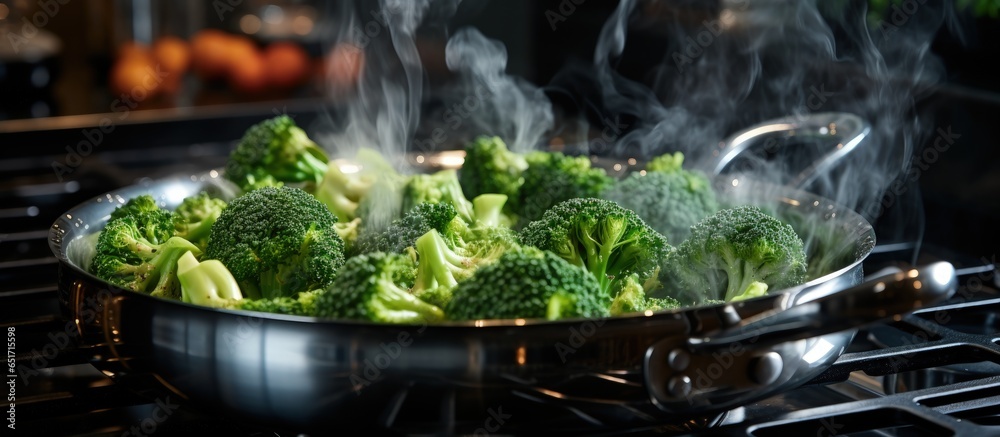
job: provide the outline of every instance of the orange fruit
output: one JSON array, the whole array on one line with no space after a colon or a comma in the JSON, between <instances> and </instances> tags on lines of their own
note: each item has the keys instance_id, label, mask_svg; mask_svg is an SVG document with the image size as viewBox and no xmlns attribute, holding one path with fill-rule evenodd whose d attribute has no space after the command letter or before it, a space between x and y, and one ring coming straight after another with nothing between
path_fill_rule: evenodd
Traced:
<instances>
[{"instance_id":1,"label":"orange fruit","mask_svg":"<svg viewBox=\"0 0 1000 437\"><path fill-rule=\"evenodd\" d=\"M239 92L247 94L256 94L265 90L268 84L267 72L265 62L263 56L255 50L241 58L238 63L232 64L229 73L229 79L233 88Z\"/></svg>"},{"instance_id":2,"label":"orange fruit","mask_svg":"<svg viewBox=\"0 0 1000 437\"><path fill-rule=\"evenodd\" d=\"M191 64L191 52L187 43L181 39L173 36L165 36L158 39L152 46L152 54L155 62L159 64L161 69L172 75L182 76Z\"/></svg>"},{"instance_id":3,"label":"orange fruit","mask_svg":"<svg viewBox=\"0 0 1000 437\"><path fill-rule=\"evenodd\" d=\"M152 66L148 59L137 56L130 56L118 60L112 68L109 86L115 97L125 94L133 101L149 99L158 93L160 86L151 70Z\"/></svg>"},{"instance_id":4,"label":"orange fruit","mask_svg":"<svg viewBox=\"0 0 1000 437\"><path fill-rule=\"evenodd\" d=\"M269 85L283 89L292 88L302 83L308 75L310 70L310 63L308 55L302 47L290 42L276 42L267 46L264 52L264 57Z\"/></svg>"},{"instance_id":5,"label":"orange fruit","mask_svg":"<svg viewBox=\"0 0 1000 437\"><path fill-rule=\"evenodd\" d=\"M195 34L191 40L191 50L193 67L197 74L205 80L217 79L225 76L229 60L228 50L230 46L231 36L224 32L214 29L203 29Z\"/></svg>"}]
</instances>

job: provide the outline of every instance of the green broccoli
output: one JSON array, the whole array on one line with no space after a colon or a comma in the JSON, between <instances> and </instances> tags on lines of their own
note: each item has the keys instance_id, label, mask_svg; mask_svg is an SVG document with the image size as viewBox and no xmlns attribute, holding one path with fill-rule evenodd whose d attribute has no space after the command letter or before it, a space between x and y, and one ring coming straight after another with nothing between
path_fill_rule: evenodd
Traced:
<instances>
[{"instance_id":1,"label":"green broccoli","mask_svg":"<svg viewBox=\"0 0 1000 437\"><path fill-rule=\"evenodd\" d=\"M226 206L226 202L221 199L211 197L208 193L203 191L196 195L185 198L182 202L174 211L174 217L175 235L186 239L197 245L202 251L206 248L211 229L218 217Z\"/></svg>"},{"instance_id":2,"label":"green broccoli","mask_svg":"<svg viewBox=\"0 0 1000 437\"><path fill-rule=\"evenodd\" d=\"M174 215L169 211L160 208L150 194L144 194L129 199L125 204L115 209L110 215L109 223L123 217L132 217L141 235L149 242L153 244L158 244L162 243L174 235Z\"/></svg>"},{"instance_id":3,"label":"green broccoli","mask_svg":"<svg viewBox=\"0 0 1000 437\"><path fill-rule=\"evenodd\" d=\"M761 289L760 283L778 290L804 283L806 272L806 257L802 241L791 226L753 206L740 206L719 211L693 226L691 235L666 261L660 272L660 280L681 299L699 303L709 300L721 300L729 302L739 298L755 297L766 292L767 288Z\"/></svg>"},{"instance_id":4,"label":"green broccoli","mask_svg":"<svg viewBox=\"0 0 1000 437\"><path fill-rule=\"evenodd\" d=\"M650 226L665 236L672 244L678 244L688 237L690 228L702 219L718 211L719 205L709 180L702 174L681 169L680 164L684 156L678 153L657 158L654 162L660 162L659 171L649 171L645 174L633 173L616 184L605 193L604 198L615 202L627 209L633 210ZM675 157L669 162L677 165L674 167L665 165L664 157Z\"/></svg>"},{"instance_id":5,"label":"green broccoli","mask_svg":"<svg viewBox=\"0 0 1000 437\"><path fill-rule=\"evenodd\" d=\"M438 321L444 318L443 310L417 298L407 290L413 279L413 261L404 255L375 252L350 258L343 267L337 280L327 289L316 297L315 304L316 312L319 317L363 320L386 323L426 323Z\"/></svg>"},{"instance_id":6,"label":"green broccoli","mask_svg":"<svg viewBox=\"0 0 1000 437\"><path fill-rule=\"evenodd\" d=\"M315 316L315 300L320 290L301 292L295 297L282 296L270 299L244 299L236 280L228 269L219 260L207 260L200 263L191 252L186 252L178 261L177 275L182 289L182 301L189 303L216 308L238 309L250 311L306 316Z\"/></svg>"},{"instance_id":7,"label":"green broccoli","mask_svg":"<svg viewBox=\"0 0 1000 437\"><path fill-rule=\"evenodd\" d=\"M466 146L465 150L466 154L463 166L459 173L461 185L467 198L474 198L483 194L493 193L506 195L510 198L517 198L519 187L524 183L523 172L529 167L524 157L516 153L509 151L503 140L498 137L480 136Z\"/></svg>"},{"instance_id":8,"label":"green broccoli","mask_svg":"<svg viewBox=\"0 0 1000 437\"><path fill-rule=\"evenodd\" d=\"M679 308L680 304L677 300L669 297L663 298L655 298L647 296L645 289L638 275L633 274L618 282L618 289L614 299L611 303L609 309L611 316L640 312Z\"/></svg>"},{"instance_id":9,"label":"green broccoli","mask_svg":"<svg viewBox=\"0 0 1000 437\"><path fill-rule=\"evenodd\" d=\"M515 233L506 227L484 227L468 229L460 236L452 230L447 230L444 236L435 229L418 238L415 245L418 262L415 284L411 291L420 298L441 305L450 300L451 291L457 284L472 275L476 270L494 262L506 252L519 246ZM462 223L459 218L453 221Z\"/></svg>"},{"instance_id":10,"label":"green broccoli","mask_svg":"<svg viewBox=\"0 0 1000 437\"><path fill-rule=\"evenodd\" d=\"M308 137L306 133L288 116L280 115L251 126L246 132L230 155L226 165L225 177L245 191L261 187L278 185L278 182L304 182L319 183L328 169L328 158L326 152Z\"/></svg>"},{"instance_id":11,"label":"green broccoli","mask_svg":"<svg viewBox=\"0 0 1000 437\"><path fill-rule=\"evenodd\" d=\"M260 299L256 300L248 299L241 300L236 309L269 313L313 317L317 317L316 303L319 295L325 292L325 289L300 292L294 297L283 296L269 299Z\"/></svg>"},{"instance_id":12,"label":"green broccoli","mask_svg":"<svg viewBox=\"0 0 1000 437\"><path fill-rule=\"evenodd\" d=\"M314 193L315 197L327 206L331 212L335 214L341 222L346 222L356 217L357 210L362 198L376 181L376 176L372 174L353 173L349 174L345 173L336 165L330 165L321 182L316 188Z\"/></svg>"},{"instance_id":13,"label":"green broccoli","mask_svg":"<svg viewBox=\"0 0 1000 437\"><path fill-rule=\"evenodd\" d=\"M461 231L448 231L449 227L460 226L462 220L456 220L457 213L454 207L449 203L422 203L417 205L401 218L393 221L385 231L377 233L367 232L363 233L355 250L356 253L384 252L395 253L403 253L407 248L415 245L417 238L434 229L443 234L450 234Z\"/></svg>"},{"instance_id":14,"label":"green broccoli","mask_svg":"<svg viewBox=\"0 0 1000 437\"><path fill-rule=\"evenodd\" d=\"M111 214L109 220L110 221L126 216L137 216L145 213L162 211L152 196L148 194L143 194L130 199L123 205L116 208Z\"/></svg>"},{"instance_id":15,"label":"green broccoli","mask_svg":"<svg viewBox=\"0 0 1000 437\"><path fill-rule=\"evenodd\" d=\"M601 197L604 191L612 185L614 180L601 168L593 168L589 159L584 156L568 156L558 152L532 152L524 157L529 165L527 170L523 173L524 181L516 196L511 197L509 210L519 217L518 227L522 227L529 222L539 219L550 207L564 201L575 198L590 198Z\"/></svg>"},{"instance_id":16,"label":"green broccoli","mask_svg":"<svg viewBox=\"0 0 1000 437\"><path fill-rule=\"evenodd\" d=\"M404 214L421 203L450 203L455 209L459 216L467 223L472 224L475 220L472 203L464 197L462 187L459 183L456 171L452 169L447 169L431 174L420 174L412 176L403 191L402 210Z\"/></svg>"},{"instance_id":17,"label":"green broccoli","mask_svg":"<svg viewBox=\"0 0 1000 437\"><path fill-rule=\"evenodd\" d=\"M180 287L177 281L177 260L186 252L190 251L200 255L201 251L194 244L180 237L170 237L162 241L150 240L134 216L126 215L109 222L99 235L94 258L91 264L91 272L100 278L114 285L137 292L147 293L154 296L175 299L180 299Z\"/></svg>"},{"instance_id":18,"label":"green broccoli","mask_svg":"<svg viewBox=\"0 0 1000 437\"><path fill-rule=\"evenodd\" d=\"M651 272L666 256L671 249L665 238L643 222L635 213L607 200L588 198L577 198L562 202L552 207L538 220L532 222L520 232L522 243L554 252L572 264L586 268L597 278L601 289L610 303L612 282L616 278L622 278L630 274Z\"/></svg>"},{"instance_id":19,"label":"green broccoli","mask_svg":"<svg viewBox=\"0 0 1000 437\"><path fill-rule=\"evenodd\" d=\"M302 189L287 187L267 187L252 191L234 199L220 215L212 229L205 255L210 259L218 259L230 270L239 283L241 289L248 297L269 299L282 296L291 297L300 292L324 288L331 284L336 277L338 269L344 264L344 243L335 229L337 218L320 202Z\"/></svg>"},{"instance_id":20,"label":"green broccoli","mask_svg":"<svg viewBox=\"0 0 1000 437\"><path fill-rule=\"evenodd\" d=\"M453 320L534 318L543 318L551 320L576 317L602 317L608 315L607 305L599 284L591 274L550 252L528 247L508 251L495 262L479 269L468 279L457 284L446 307L446 314Z\"/></svg>"}]
</instances>

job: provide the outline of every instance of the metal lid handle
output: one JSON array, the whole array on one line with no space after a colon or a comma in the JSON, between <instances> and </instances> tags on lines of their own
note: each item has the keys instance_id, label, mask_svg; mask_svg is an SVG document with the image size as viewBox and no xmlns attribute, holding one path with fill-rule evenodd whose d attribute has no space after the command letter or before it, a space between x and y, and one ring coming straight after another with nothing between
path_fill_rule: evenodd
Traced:
<instances>
[{"instance_id":1,"label":"metal lid handle","mask_svg":"<svg viewBox=\"0 0 1000 437\"><path fill-rule=\"evenodd\" d=\"M722 174L735 159L747 150L772 144L763 140L779 136L830 139L834 149L826 153L817 161L791 179L789 186L803 187L809 184L818 176L832 168L871 134L871 124L854 114L835 112L827 112L785 117L768 121L737 132L719 144L719 149L713 153L714 159L709 167L714 175Z\"/></svg>"}]
</instances>

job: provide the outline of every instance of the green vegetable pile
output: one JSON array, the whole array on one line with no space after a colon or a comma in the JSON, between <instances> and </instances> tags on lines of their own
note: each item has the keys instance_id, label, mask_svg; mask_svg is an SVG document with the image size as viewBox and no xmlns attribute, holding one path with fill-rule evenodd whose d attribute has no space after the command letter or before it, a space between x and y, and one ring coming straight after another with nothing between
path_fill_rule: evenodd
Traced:
<instances>
[{"instance_id":1,"label":"green vegetable pile","mask_svg":"<svg viewBox=\"0 0 1000 437\"><path fill-rule=\"evenodd\" d=\"M610 316L672 309L696 304L747 299L805 282L807 262L802 240L789 225L754 206L722 207L705 175L685 169L680 152L653 158L645 170L616 180L585 158L550 152L513 153L499 137L481 137L468 144L463 169L411 175L401 174L378 153L364 148L356 156L362 167L344 171L286 115L251 126L230 156L224 176L243 191L228 202L202 192L184 199L172 212L161 207L150 194L134 197L114 211L99 237L90 272L108 282L133 291L209 307L383 323L421 323L486 319L556 319Z\"/></svg>"}]
</instances>

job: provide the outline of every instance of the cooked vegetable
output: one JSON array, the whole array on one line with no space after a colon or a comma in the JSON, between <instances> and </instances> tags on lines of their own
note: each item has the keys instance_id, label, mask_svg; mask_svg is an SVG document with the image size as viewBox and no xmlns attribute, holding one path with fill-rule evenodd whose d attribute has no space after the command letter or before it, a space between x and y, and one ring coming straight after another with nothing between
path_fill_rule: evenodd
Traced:
<instances>
[{"instance_id":1,"label":"cooked vegetable","mask_svg":"<svg viewBox=\"0 0 1000 437\"><path fill-rule=\"evenodd\" d=\"M503 140L498 137L480 136L466 146L465 150L466 154L463 166L459 173L461 186L467 198L474 198L483 194L488 194L492 193L505 195L509 198L517 198L519 187L525 182L522 174L528 167L527 162L523 156L509 151Z\"/></svg>"},{"instance_id":2,"label":"cooked vegetable","mask_svg":"<svg viewBox=\"0 0 1000 437\"><path fill-rule=\"evenodd\" d=\"M109 222L99 236L95 256L91 265L91 272L112 284L130 290L167 298L178 299L181 291L177 279L177 260L185 253L190 251L200 255L200 251L194 244L180 237L170 237L161 242L162 232L156 231L156 224L146 223L141 224L134 216L125 215ZM151 239L147 235L153 235L158 237Z\"/></svg>"},{"instance_id":3,"label":"cooked vegetable","mask_svg":"<svg viewBox=\"0 0 1000 437\"><path fill-rule=\"evenodd\" d=\"M306 182L319 183L328 169L326 152L309 138L307 134L288 116L281 115L261 122L249 128L230 155L226 166L225 177L245 191L267 186L281 185L277 182Z\"/></svg>"},{"instance_id":4,"label":"cooked vegetable","mask_svg":"<svg viewBox=\"0 0 1000 437\"><path fill-rule=\"evenodd\" d=\"M680 303L675 299L669 297L661 298L648 297L638 275L633 274L617 282L618 288L614 300L610 303L609 311L612 316L632 313L670 309L674 309L680 307Z\"/></svg>"},{"instance_id":5,"label":"cooked vegetable","mask_svg":"<svg viewBox=\"0 0 1000 437\"><path fill-rule=\"evenodd\" d=\"M251 298L293 297L300 292L324 288L330 285L336 277L338 269L344 264L344 243L335 229L337 218L321 203L303 190L286 186L281 188L267 187L252 191L233 200L219 217L212 229L206 252L207 259L219 259L232 273L244 294Z\"/></svg>"},{"instance_id":6,"label":"cooked vegetable","mask_svg":"<svg viewBox=\"0 0 1000 437\"><path fill-rule=\"evenodd\" d=\"M413 280L414 264L407 256L376 252L350 258L343 267L337 280L326 290L318 294L315 301L316 311L319 317L352 319L388 323L424 323L437 321L443 319L444 315L440 308L425 302L410 294L408 289Z\"/></svg>"},{"instance_id":7,"label":"cooked vegetable","mask_svg":"<svg viewBox=\"0 0 1000 437\"><path fill-rule=\"evenodd\" d=\"M414 246L418 238L433 229L445 234L450 234L463 231L456 229L450 232L446 230L451 226L465 226L460 219L456 221L457 213L451 203L422 203L417 205L401 218L394 221L384 232L376 233L366 233L361 236L355 252L360 253L381 252L402 253L409 247Z\"/></svg>"},{"instance_id":8,"label":"cooked vegetable","mask_svg":"<svg viewBox=\"0 0 1000 437\"><path fill-rule=\"evenodd\" d=\"M585 268L596 277L608 301L612 300L611 287L613 280L635 273L651 272L671 249L665 238L643 222L633 211L625 209L611 201L589 198L579 198L565 201L547 210L541 219L531 222L521 233L522 243L555 253L572 264Z\"/></svg>"},{"instance_id":9,"label":"cooked vegetable","mask_svg":"<svg viewBox=\"0 0 1000 437\"><path fill-rule=\"evenodd\" d=\"M588 158L584 156L569 156L556 152L534 152L527 155L528 168L523 174L524 181L516 197L511 198L510 210L519 217L518 225L521 227L532 221L540 218L551 207L561 202L575 198L599 198L614 182L602 168L593 168Z\"/></svg>"},{"instance_id":10,"label":"cooked vegetable","mask_svg":"<svg viewBox=\"0 0 1000 437\"><path fill-rule=\"evenodd\" d=\"M205 192L200 192L199 194L185 198L179 206L174 210L174 217L175 235L186 239L197 245L203 252L206 248L212 227L227 203L221 199L211 197Z\"/></svg>"},{"instance_id":11,"label":"cooked vegetable","mask_svg":"<svg viewBox=\"0 0 1000 437\"><path fill-rule=\"evenodd\" d=\"M417 239L415 247L418 258L417 273L412 291L416 296L439 303L446 303L450 298L450 291L460 282L471 276L477 269L494 262L505 252L517 247L513 236L500 230L483 229L475 233L468 234L469 240L460 240L452 236L450 241L442 236L437 230L433 229Z\"/></svg>"},{"instance_id":12,"label":"cooked vegetable","mask_svg":"<svg viewBox=\"0 0 1000 437\"><path fill-rule=\"evenodd\" d=\"M506 252L495 262L478 269L468 280L458 283L446 308L446 313L451 320L464 320L505 318L545 318L551 320L576 317L600 317L608 315L607 305L599 284L591 274L579 267L573 265L552 253L534 248L523 248Z\"/></svg>"},{"instance_id":13,"label":"cooked vegetable","mask_svg":"<svg viewBox=\"0 0 1000 437\"><path fill-rule=\"evenodd\" d=\"M135 224L142 236L152 244L159 244L165 241L174 234L174 217L172 213L159 207L151 195L145 194L130 199L123 205L115 209L110 215L109 222L125 217L130 217L135 220Z\"/></svg>"},{"instance_id":14,"label":"cooked vegetable","mask_svg":"<svg viewBox=\"0 0 1000 437\"><path fill-rule=\"evenodd\" d=\"M238 306L243 300L243 295L236 280L228 269L219 260L207 260L200 263L190 250L179 258L177 274L182 289L181 298L182 302L217 308L232 308Z\"/></svg>"},{"instance_id":15,"label":"cooked vegetable","mask_svg":"<svg viewBox=\"0 0 1000 437\"><path fill-rule=\"evenodd\" d=\"M670 256L661 270L660 279L682 302L702 303L708 300L730 301L763 295L769 287L782 289L805 282L806 258L802 241L791 226L753 206L739 206L721 211L706 218L693 227L691 236Z\"/></svg>"},{"instance_id":16,"label":"cooked vegetable","mask_svg":"<svg viewBox=\"0 0 1000 437\"><path fill-rule=\"evenodd\" d=\"M174 212L161 209L151 195L137 196L113 212L105 230L97 236L90 270L105 280L130 289L208 307L390 323L423 323L443 320L596 317L672 309L684 304L729 302L763 296L769 288L785 288L805 281L806 258L801 241L790 226L753 206L722 210L706 176L684 169L682 153L660 155L648 163L645 174L635 173L617 182L585 156L570 156L555 152L512 153L499 137L480 136L466 146L466 160L460 172L451 169L411 176L403 175L376 150L361 148L352 161L327 162L327 154L285 115L252 125L230 156L225 176L244 190L228 204L203 192L186 198Z\"/></svg>"},{"instance_id":17,"label":"cooked vegetable","mask_svg":"<svg viewBox=\"0 0 1000 437\"><path fill-rule=\"evenodd\" d=\"M402 210L404 214L422 203L449 203L454 207L459 217L470 224L474 222L473 207L471 202L465 198L457 177L457 171L450 170L442 170L432 174L424 174L416 175L411 178L403 191L402 204Z\"/></svg>"},{"instance_id":18,"label":"cooked vegetable","mask_svg":"<svg viewBox=\"0 0 1000 437\"><path fill-rule=\"evenodd\" d=\"M702 174L682 169L683 155L679 153L664 155L652 161L646 174L635 172L617 183L607 191L604 197L617 203L623 207L632 210L650 226L665 236L671 244L678 244L688 237L690 228L704 218L716 212L720 208L715 193L708 179Z\"/></svg>"},{"instance_id":19,"label":"cooked vegetable","mask_svg":"<svg viewBox=\"0 0 1000 437\"><path fill-rule=\"evenodd\" d=\"M217 260L198 261L191 252L187 252L178 261L178 277L182 290L182 301L209 307L235 309L282 314L308 316L316 316L315 300L319 291L300 292L296 297L280 297L256 300L244 299L235 278L223 264Z\"/></svg>"}]
</instances>

